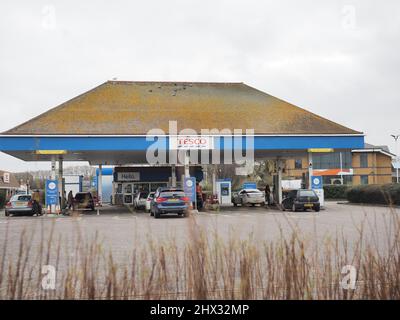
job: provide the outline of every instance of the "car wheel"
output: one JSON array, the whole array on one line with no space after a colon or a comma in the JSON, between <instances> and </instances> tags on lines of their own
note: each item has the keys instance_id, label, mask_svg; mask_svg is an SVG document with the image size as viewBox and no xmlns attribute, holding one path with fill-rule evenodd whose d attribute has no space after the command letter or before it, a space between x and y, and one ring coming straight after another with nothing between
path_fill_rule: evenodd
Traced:
<instances>
[{"instance_id":1,"label":"car wheel","mask_svg":"<svg viewBox=\"0 0 400 320\"><path fill-rule=\"evenodd\" d=\"M315 210L315 212L320 212L320 207L316 207Z\"/></svg>"},{"instance_id":2,"label":"car wheel","mask_svg":"<svg viewBox=\"0 0 400 320\"><path fill-rule=\"evenodd\" d=\"M256 205L253 203L250 205L253 207Z\"/></svg>"},{"instance_id":3,"label":"car wheel","mask_svg":"<svg viewBox=\"0 0 400 320\"><path fill-rule=\"evenodd\" d=\"M160 215L159 211L156 210L154 213L154 217L157 219L161 218L160 217Z\"/></svg>"},{"instance_id":4,"label":"car wheel","mask_svg":"<svg viewBox=\"0 0 400 320\"><path fill-rule=\"evenodd\" d=\"M233 202L234 207L237 207L237 203L235 202Z\"/></svg>"},{"instance_id":5,"label":"car wheel","mask_svg":"<svg viewBox=\"0 0 400 320\"><path fill-rule=\"evenodd\" d=\"M32 210L32 216L37 215L35 216L39 216L39 207L36 205L35 204Z\"/></svg>"},{"instance_id":6,"label":"car wheel","mask_svg":"<svg viewBox=\"0 0 400 320\"><path fill-rule=\"evenodd\" d=\"M7 211L5 211L5 216L8 217L9 216L9 212Z\"/></svg>"}]
</instances>

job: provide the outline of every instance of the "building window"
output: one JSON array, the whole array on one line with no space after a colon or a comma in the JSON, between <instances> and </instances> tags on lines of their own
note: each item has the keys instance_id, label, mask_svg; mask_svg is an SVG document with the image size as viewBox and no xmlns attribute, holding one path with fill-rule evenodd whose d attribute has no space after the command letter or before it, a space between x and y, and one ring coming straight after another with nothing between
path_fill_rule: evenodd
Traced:
<instances>
[{"instance_id":1,"label":"building window","mask_svg":"<svg viewBox=\"0 0 400 320\"><path fill-rule=\"evenodd\" d=\"M364 153L360 154L360 168L368 168L368 155L367 153Z\"/></svg>"},{"instance_id":2,"label":"building window","mask_svg":"<svg viewBox=\"0 0 400 320\"><path fill-rule=\"evenodd\" d=\"M295 169L302 169L302 160L300 159L295 159Z\"/></svg>"},{"instance_id":3,"label":"building window","mask_svg":"<svg viewBox=\"0 0 400 320\"><path fill-rule=\"evenodd\" d=\"M346 185L352 185L353 183L353 176L351 175L344 175L342 181L342 177L340 176L334 175L336 176L322 176L323 178L323 184L326 185L341 185L343 181L343 184Z\"/></svg>"},{"instance_id":4,"label":"building window","mask_svg":"<svg viewBox=\"0 0 400 320\"><path fill-rule=\"evenodd\" d=\"M352 156L351 152L337 152L333 153L313 154L313 169L338 169L342 168L344 169L348 169L352 167Z\"/></svg>"},{"instance_id":5,"label":"building window","mask_svg":"<svg viewBox=\"0 0 400 320\"><path fill-rule=\"evenodd\" d=\"M363 175L360 177L360 181L362 185L367 185L368 183L368 175Z\"/></svg>"}]
</instances>

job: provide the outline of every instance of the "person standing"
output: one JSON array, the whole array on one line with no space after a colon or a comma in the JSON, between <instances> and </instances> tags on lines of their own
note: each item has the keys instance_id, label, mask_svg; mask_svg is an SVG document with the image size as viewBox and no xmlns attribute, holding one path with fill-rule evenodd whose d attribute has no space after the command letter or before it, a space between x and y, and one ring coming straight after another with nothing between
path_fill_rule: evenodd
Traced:
<instances>
[{"instance_id":1,"label":"person standing","mask_svg":"<svg viewBox=\"0 0 400 320\"><path fill-rule=\"evenodd\" d=\"M68 206L68 210L72 209L70 208L72 207L73 209L73 201L74 199L73 194L71 189L68 194L68 201L67 199Z\"/></svg>"},{"instance_id":2,"label":"person standing","mask_svg":"<svg viewBox=\"0 0 400 320\"><path fill-rule=\"evenodd\" d=\"M265 194L266 202L269 206L271 203L271 190L269 185L267 184L265 188Z\"/></svg>"},{"instance_id":3,"label":"person standing","mask_svg":"<svg viewBox=\"0 0 400 320\"><path fill-rule=\"evenodd\" d=\"M203 193L201 185L200 186L199 182L196 182L196 197L197 205L197 209L202 209L203 207Z\"/></svg>"}]
</instances>

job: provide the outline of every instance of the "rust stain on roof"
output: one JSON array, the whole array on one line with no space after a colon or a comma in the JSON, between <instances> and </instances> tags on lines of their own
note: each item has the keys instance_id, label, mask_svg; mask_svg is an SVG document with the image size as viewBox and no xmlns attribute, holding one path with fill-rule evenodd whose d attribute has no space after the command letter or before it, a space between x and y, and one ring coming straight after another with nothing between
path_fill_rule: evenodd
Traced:
<instances>
[{"instance_id":1,"label":"rust stain on roof","mask_svg":"<svg viewBox=\"0 0 400 320\"><path fill-rule=\"evenodd\" d=\"M242 83L137 82L118 81L109 81L97 87L52 109L45 113L4 133L6 135L71 135L76 134L99 135L125 135L145 134L151 129L159 128L168 133L169 121L174 120L178 122L178 131L186 128L195 129L198 133L202 129L254 129L255 134L360 134L360 133L326 119L246 85Z\"/></svg>"}]
</instances>

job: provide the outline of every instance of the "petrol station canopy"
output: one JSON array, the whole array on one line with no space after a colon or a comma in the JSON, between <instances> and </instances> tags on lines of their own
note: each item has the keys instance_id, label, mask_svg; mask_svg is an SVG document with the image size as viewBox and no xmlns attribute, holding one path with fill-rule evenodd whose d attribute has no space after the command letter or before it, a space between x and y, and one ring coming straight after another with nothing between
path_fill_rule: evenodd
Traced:
<instances>
[{"instance_id":1,"label":"petrol station canopy","mask_svg":"<svg viewBox=\"0 0 400 320\"><path fill-rule=\"evenodd\" d=\"M62 158L66 161L88 161L92 164L106 164L145 163L145 150L154 142L146 140L146 134L153 129L161 129L169 139L169 121L177 121L178 131L187 128L192 129L200 134L202 129L235 130L241 129L245 135L247 129L254 129L254 146L256 157L287 152L305 150L313 148L354 149L364 147L364 136L362 132L356 131L331 121L242 83L161 82L108 81L0 135L0 150L8 154L26 161L51 161L51 150L62 150Z\"/></svg>"}]
</instances>

